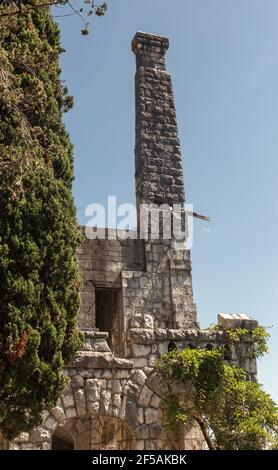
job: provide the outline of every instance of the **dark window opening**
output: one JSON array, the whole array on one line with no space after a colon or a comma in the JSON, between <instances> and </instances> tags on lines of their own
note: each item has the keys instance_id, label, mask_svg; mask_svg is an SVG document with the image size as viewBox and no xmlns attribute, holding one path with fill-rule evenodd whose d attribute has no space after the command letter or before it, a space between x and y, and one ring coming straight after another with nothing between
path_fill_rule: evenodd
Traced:
<instances>
[{"instance_id":1,"label":"dark window opening","mask_svg":"<svg viewBox=\"0 0 278 470\"><path fill-rule=\"evenodd\" d=\"M225 344L224 347L224 360L226 360L230 361L232 358L232 353L230 348L229 345Z\"/></svg>"},{"instance_id":2,"label":"dark window opening","mask_svg":"<svg viewBox=\"0 0 278 470\"><path fill-rule=\"evenodd\" d=\"M170 341L168 345L168 350L169 352L175 350L177 350L177 347L174 341Z\"/></svg>"},{"instance_id":3,"label":"dark window opening","mask_svg":"<svg viewBox=\"0 0 278 470\"><path fill-rule=\"evenodd\" d=\"M124 331L122 313L122 298L120 289L106 288L97 288L95 293L96 297L96 326L100 331L107 332L109 336L107 342L112 352L116 355L121 356L124 354L123 347L123 333Z\"/></svg>"},{"instance_id":4,"label":"dark window opening","mask_svg":"<svg viewBox=\"0 0 278 470\"><path fill-rule=\"evenodd\" d=\"M74 442L71 436L66 430L57 428L54 433L52 439L52 450L74 450Z\"/></svg>"}]
</instances>

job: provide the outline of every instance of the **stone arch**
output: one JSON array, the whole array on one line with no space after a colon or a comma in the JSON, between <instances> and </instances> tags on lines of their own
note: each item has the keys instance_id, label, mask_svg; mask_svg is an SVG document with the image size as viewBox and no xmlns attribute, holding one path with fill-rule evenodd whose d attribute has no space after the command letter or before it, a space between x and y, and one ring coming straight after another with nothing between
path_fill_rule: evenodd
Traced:
<instances>
[{"instance_id":1,"label":"stone arch","mask_svg":"<svg viewBox=\"0 0 278 470\"><path fill-rule=\"evenodd\" d=\"M62 394L56 406L44 413L44 421L42 427L35 430L36 434L32 431L30 438L31 442L43 442L45 448L51 448L53 435L60 435L64 432L69 432L73 437L74 447L79 449L102 448L111 447L124 449L135 448L134 437L131 425L125 421L125 411L126 397L123 389L128 379L127 373L122 375L124 376L121 380L110 377L110 374L104 374L110 379L89 378L84 380L84 383L78 388L74 386L73 380ZM93 436L94 432L93 428L98 429L103 429L103 433ZM77 435L84 434L81 445L80 439L78 440ZM90 438L86 437L85 435L90 427ZM121 435L122 444L119 443L119 436Z\"/></svg>"},{"instance_id":2,"label":"stone arch","mask_svg":"<svg viewBox=\"0 0 278 470\"><path fill-rule=\"evenodd\" d=\"M52 435L52 449L59 450L130 450L134 448L134 435L129 425L119 418L105 415L91 416L87 416L71 418L65 422L56 427Z\"/></svg>"},{"instance_id":3,"label":"stone arch","mask_svg":"<svg viewBox=\"0 0 278 470\"><path fill-rule=\"evenodd\" d=\"M131 450L135 448L134 438L134 434L131 428L126 422L119 418L110 416L106 416L101 415L91 418L92 426L92 437L91 448L97 450Z\"/></svg>"},{"instance_id":4,"label":"stone arch","mask_svg":"<svg viewBox=\"0 0 278 470\"><path fill-rule=\"evenodd\" d=\"M147 374L141 370L135 370L127 382L123 391L125 399L125 403L122 416L134 431L135 441L137 450L156 450L173 448L177 449L181 448L179 439L175 436L164 429L164 421L163 396L165 396L165 389L161 386L155 373Z\"/></svg>"},{"instance_id":5,"label":"stone arch","mask_svg":"<svg viewBox=\"0 0 278 470\"><path fill-rule=\"evenodd\" d=\"M109 448L116 448L141 450L164 449L179 449L179 439L166 432L164 425L164 418L163 397L165 393L154 371L148 374L140 369L115 368L96 371L73 371L69 385L62 394L55 407L44 412L43 424L29 433L23 433L16 441L17 448L28 449L51 449L53 434L61 438L65 437L64 431L72 436L74 443L74 448L94 449ZM65 438L66 444L72 444L69 439ZM79 440L78 435L83 436Z\"/></svg>"}]
</instances>

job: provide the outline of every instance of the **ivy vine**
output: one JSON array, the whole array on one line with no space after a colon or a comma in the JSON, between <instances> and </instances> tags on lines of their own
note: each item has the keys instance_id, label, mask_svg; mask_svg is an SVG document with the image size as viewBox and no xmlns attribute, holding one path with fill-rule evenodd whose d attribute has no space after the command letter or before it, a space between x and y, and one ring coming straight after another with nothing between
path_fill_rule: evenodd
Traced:
<instances>
[{"instance_id":1,"label":"ivy vine","mask_svg":"<svg viewBox=\"0 0 278 470\"><path fill-rule=\"evenodd\" d=\"M157 364L157 369L161 382L166 388L167 392L164 397L164 401L166 408L166 428L176 433L180 432L183 425L188 424L198 426L209 449L245 450L272 449L278 447L277 433L278 427L278 412L277 405L263 389L259 383L248 380L245 371L238 367L228 365L224 359L223 348L216 348L212 350L187 348L181 351L174 350L162 355Z\"/></svg>"},{"instance_id":2,"label":"ivy vine","mask_svg":"<svg viewBox=\"0 0 278 470\"><path fill-rule=\"evenodd\" d=\"M269 352L268 344L267 343L270 336L265 327L258 325L256 328L252 329L241 328L229 329L225 331L228 336L229 342L232 344L237 344L247 336L250 336L253 342L252 348L248 354L249 358L258 358Z\"/></svg>"}]
</instances>

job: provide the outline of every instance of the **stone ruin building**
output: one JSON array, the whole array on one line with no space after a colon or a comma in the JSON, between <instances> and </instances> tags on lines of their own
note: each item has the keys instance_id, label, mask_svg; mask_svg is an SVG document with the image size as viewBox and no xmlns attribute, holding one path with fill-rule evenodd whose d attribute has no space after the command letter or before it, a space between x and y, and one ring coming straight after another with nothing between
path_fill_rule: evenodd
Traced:
<instances>
[{"instance_id":1,"label":"stone ruin building","mask_svg":"<svg viewBox=\"0 0 278 470\"><path fill-rule=\"evenodd\" d=\"M86 237L78 253L83 282L82 303L78 320L80 329L85 332L85 346L64 370L71 380L55 408L45 411L43 425L29 433L22 433L12 442L2 441L2 448L39 450L58 449L129 449L144 450L165 449L169 450L206 448L200 430L194 426L184 426L179 436L166 431L164 425L165 406L163 400L163 390L158 381L154 368L158 357L175 346L179 349L190 347L210 348L216 345L226 345L228 360L243 367L252 379L256 378L256 361L247 358L246 351L253 345L245 339L236 346L228 345L225 329L238 326L254 328L258 323L245 315L218 314L219 331L203 330L199 327L192 289L190 250L178 248L174 239L143 240L138 238L92 239ZM182 162L171 79L165 67L165 54L169 45L168 39L156 35L138 32L132 42L132 49L136 57L136 115L135 176L137 209L142 204L185 203Z\"/></svg>"}]
</instances>

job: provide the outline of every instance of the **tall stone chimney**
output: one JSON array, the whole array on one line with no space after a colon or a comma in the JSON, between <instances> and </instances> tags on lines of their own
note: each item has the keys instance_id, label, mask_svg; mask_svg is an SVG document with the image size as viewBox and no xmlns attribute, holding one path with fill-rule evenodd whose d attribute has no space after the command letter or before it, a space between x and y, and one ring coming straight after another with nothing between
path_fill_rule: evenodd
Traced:
<instances>
[{"instance_id":1,"label":"tall stone chimney","mask_svg":"<svg viewBox=\"0 0 278 470\"><path fill-rule=\"evenodd\" d=\"M171 77L165 66L165 55L169 45L169 39L147 33L137 32L132 42L132 49L136 56L136 63L137 69L135 78L136 94L136 142L135 147L136 189L137 211L141 203L169 204L178 203L183 204L185 198L183 172L181 155Z\"/></svg>"},{"instance_id":2,"label":"tall stone chimney","mask_svg":"<svg viewBox=\"0 0 278 470\"><path fill-rule=\"evenodd\" d=\"M198 328L196 306L193 299L190 252L186 240L187 219L183 207L185 199L182 163L171 77L166 70L165 61L165 55L169 45L169 39L148 33L136 32L132 42L132 49L136 56L136 74L135 78L136 98L136 134L135 153L137 218L141 236L143 228L151 229L151 237L144 235L145 258L151 302L151 308L147 307L147 298L144 298L144 315L149 311L154 319L154 327L165 328ZM158 225L153 234L153 227L152 218L140 218L140 213L144 212L141 205L147 205L153 209L153 204L159 206L157 213L163 213L164 220L168 221L168 237L163 230L164 226L158 219ZM176 240L174 224L179 219L184 238L181 242ZM180 206L178 212L176 204Z\"/></svg>"}]
</instances>

